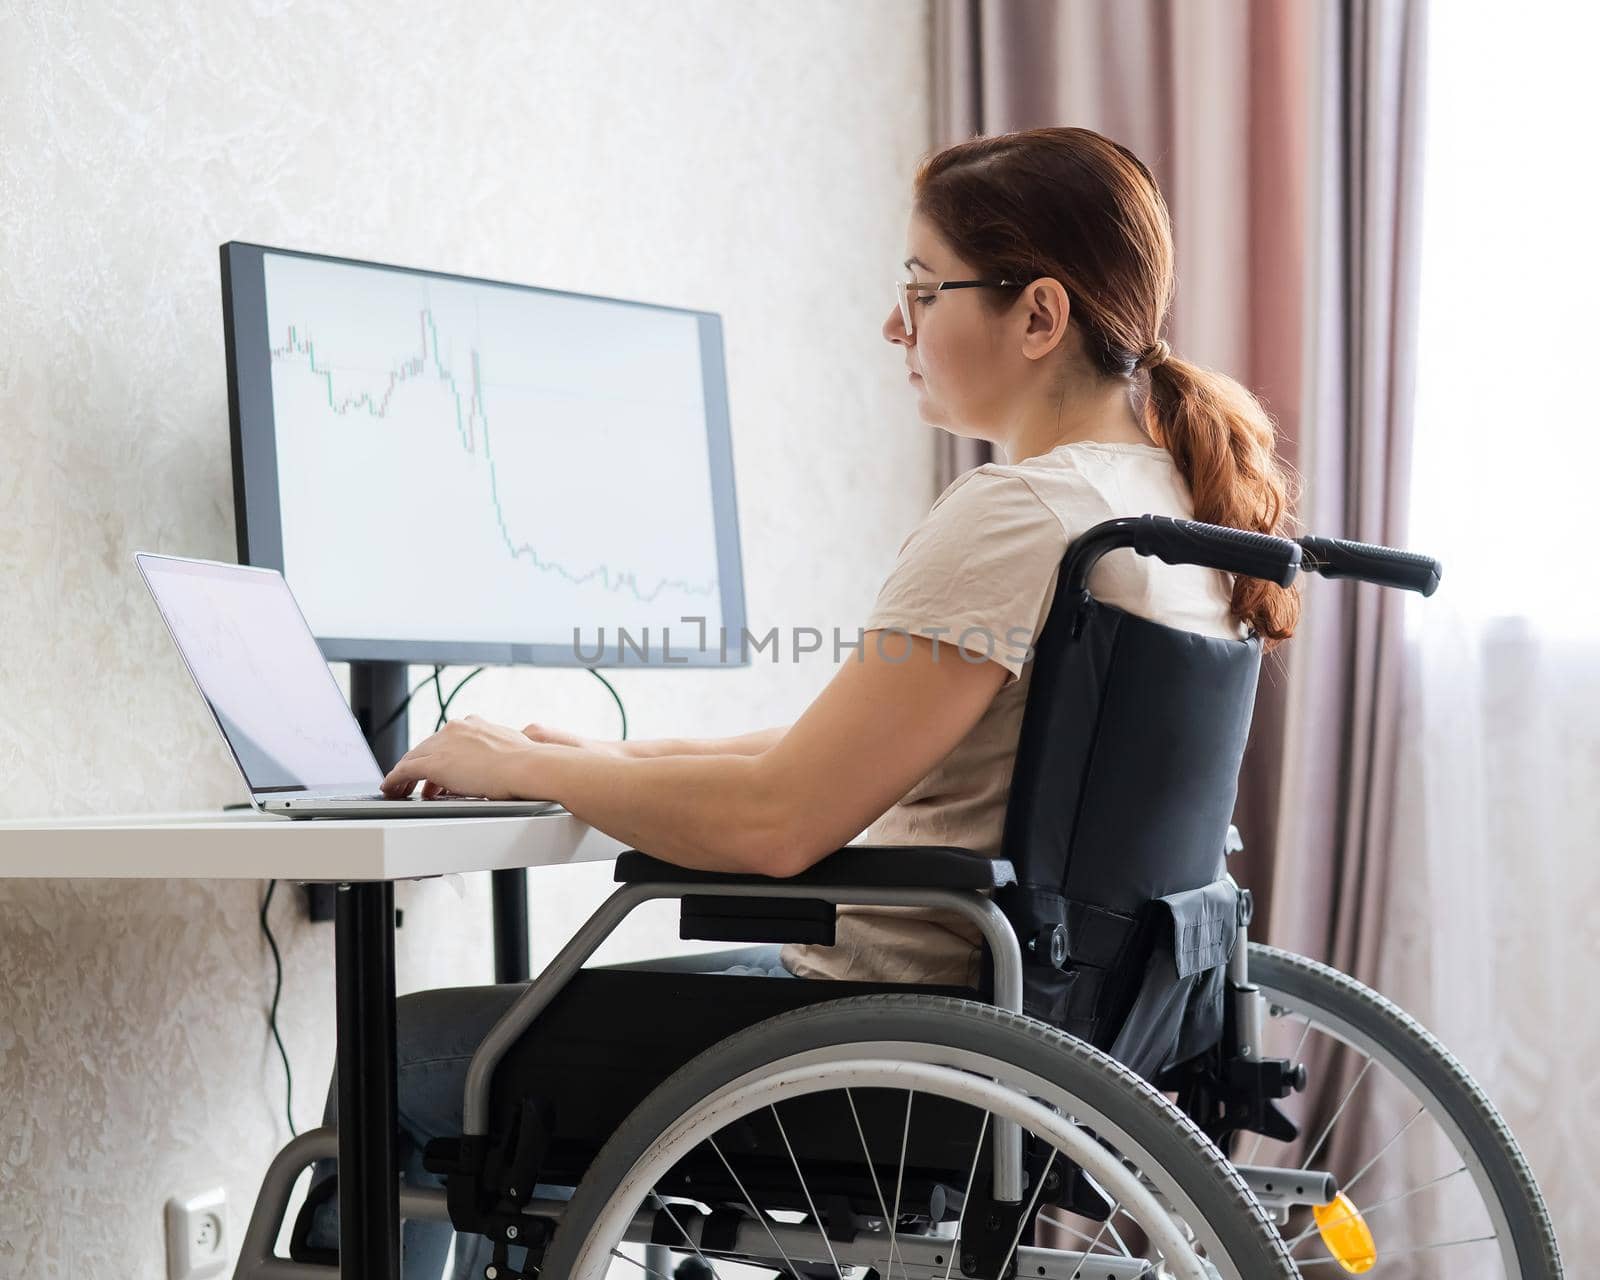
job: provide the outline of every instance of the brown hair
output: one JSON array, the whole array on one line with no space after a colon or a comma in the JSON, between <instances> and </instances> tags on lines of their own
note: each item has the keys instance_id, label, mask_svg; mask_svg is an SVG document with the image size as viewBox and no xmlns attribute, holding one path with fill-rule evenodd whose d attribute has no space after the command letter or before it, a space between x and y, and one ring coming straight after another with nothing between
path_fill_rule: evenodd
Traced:
<instances>
[{"instance_id":1,"label":"brown hair","mask_svg":"<svg viewBox=\"0 0 1600 1280\"><path fill-rule=\"evenodd\" d=\"M1190 488L1195 520L1294 538L1299 479L1275 451L1275 422L1251 392L1232 378L1170 355L1160 338L1175 288L1171 226L1167 206L1148 168L1127 149L1089 128L1049 127L970 139L944 149L922 161L915 178L914 207L981 277L1029 282L1050 276L1069 294L1071 322L1079 326L1088 357L1103 377L1130 378L1148 368L1143 415L1148 434L1169 452ZM1262 636L1265 653L1293 634L1300 612L1300 584L1287 588L1241 575L1233 581L1231 612ZM1027 284L980 292L994 315L1012 304Z\"/></svg>"}]
</instances>

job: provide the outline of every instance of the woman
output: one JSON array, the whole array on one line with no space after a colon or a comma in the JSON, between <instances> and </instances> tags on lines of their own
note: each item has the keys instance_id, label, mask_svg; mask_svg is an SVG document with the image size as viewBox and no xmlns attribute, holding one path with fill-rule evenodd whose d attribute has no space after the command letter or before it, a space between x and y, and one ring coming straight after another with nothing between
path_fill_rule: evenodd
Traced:
<instances>
[{"instance_id":1,"label":"woman","mask_svg":"<svg viewBox=\"0 0 1600 1280\"><path fill-rule=\"evenodd\" d=\"M1069 541L1104 518L1151 512L1283 535L1292 516L1292 477L1275 456L1273 421L1242 385L1173 356L1161 337L1175 283L1168 210L1147 168L1125 148L1088 129L1059 127L971 139L925 159L916 177L904 281L882 332L903 354L924 423L993 443L1005 460L968 470L947 487L906 540L864 626L863 642L795 724L728 739L603 743L529 724L522 732L469 715L412 748L383 781L385 792L552 798L606 834L685 867L791 877L867 829L871 843L946 843L997 856L1010 774L1031 672L1027 664ZM915 908L841 907L836 944L757 947L640 965L804 977L977 985L980 939L962 918ZM419 1150L432 1136L459 1133L464 1074L472 1051L521 986L418 993L399 1002L399 1084L407 1179L438 1185L421 1167ZM1171 566L1122 548L1100 559L1088 583L1096 598L1168 625L1220 637L1258 633L1268 651L1294 631L1299 591L1192 566ZM450 1232L439 1224L406 1224L406 1275L440 1275ZM334 1213L328 1204L310 1243L332 1244ZM481 1274L482 1258L458 1257L456 1275Z\"/></svg>"}]
</instances>

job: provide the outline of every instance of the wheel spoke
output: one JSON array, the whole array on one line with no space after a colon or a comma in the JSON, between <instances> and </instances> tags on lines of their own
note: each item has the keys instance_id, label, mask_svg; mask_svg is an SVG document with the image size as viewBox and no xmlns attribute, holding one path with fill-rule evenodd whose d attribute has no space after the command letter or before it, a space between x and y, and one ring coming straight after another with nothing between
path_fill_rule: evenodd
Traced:
<instances>
[{"instance_id":1,"label":"wheel spoke","mask_svg":"<svg viewBox=\"0 0 1600 1280\"><path fill-rule=\"evenodd\" d=\"M766 1217L755 1205L752 1198L713 1138L708 1141L733 1180L753 1216L761 1223L769 1238L787 1266L790 1261L776 1238Z\"/></svg>"},{"instance_id":2,"label":"wheel spoke","mask_svg":"<svg viewBox=\"0 0 1600 1280\"><path fill-rule=\"evenodd\" d=\"M1017 1229L997 1274L1004 1276L1019 1245L1021 1236L1029 1224L1036 1209L1045 1181L1059 1151L1052 1146L1050 1154L1045 1166L1038 1179L1027 1209L1019 1219Z\"/></svg>"},{"instance_id":3,"label":"wheel spoke","mask_svg":"<svg viewBox=\"0 0 1600 1280\"><path fill-rule=\"evenodd\" d=\"M833 1265L839 1280L845 1280L844 1276L831 1242L827 1236L826 1225L817 1210L793 1149L774 1104L769 1108L777 1122L779 1131L800 1183L801 1188Z\"/></svg>"},{"instance_id":4,"label":"wheel spoke","mask_svg":"<svg viewBox=\"0 0 1600 1280\"><path fill-rule=\"evenodd\" d=\"M893 1280L892 1261L897 1252L897 1229L909 1132L909 1123L915 1092L908 1089L906 1109L897 1177L893 1218L890 1224L889 1280Z\"/></svg>"},{"instance_id":5,"label":"wheel spoke","mask_svg":"<svg viewBox=\"0 0 1600 1280\"><path fill-rule=\"evenodd\" d=\"M1321 1148L1373 1063L1373 1059L1369 1056L1362 1055L1366 1058L1363 1066L1315 1144L1308 1153L1299 1168L1304 1171Z\"/></svg>"},{"instance_id":6,"label":"wheel spoke","mask_svg":"<svg viewBox=\"0 0 1600 1280\"><path fill-rule=\"evenodd\" d=\"M1341 1189L1347 1194L1410 1127L1421 1116L1426 1113L1426 1107L1420 1107L1380 1149Z\"/></svg>"},{"instance_id":7,"label":"wheel spoke","mask_svg":"<svg viewBox=\"0 0 1600 1280\"><path fill-rule=\"evenodd\" d=\"M1132 1254L1125 1242L1115 1228L1114 1219L1108 1219L1108 1229L1122 1256L1132 1258ZM1128 1216L1137 1226L1137 1221L1124 1209L1120 1211L1124 1216Z\"/></svg>"},{"instance_id":8,"label":"wheel spoke","mask_svg":"<svg viewBox=\"0 0 1600 1280\"><path fill-rule=\"evenodd\" d=\"M1093 1245L1094 1239L1089 1234L1051 1215L1048 1210L1041 1210L1041 1214L1050 1225L1080 1240Z\"/></svg>"},{"instance_id":9,"label":"wheel spoke","mask_svg":"<svg viewBox=\"0 0 1600 1280\"><path fill-rule=\"evenodd\" d=\"M877 1200L886 1223L890 1221L890 1216L876 1172L874 1164L855 1105L851 1089L847 1086L844 1091L860 1141ZM897 1246L891 1238L891 1249L889 1263L891 1278L893 1263L898 1254ZM907 1270L902 1259L902 1271Z\"/></svg>"},{"instance_id":10,"label":"wheel spoke","mask_svg":"<svg viewBox=\"0 0 1600 1280\"><path fill-rule=\"evenodd\" d=\"M1495 1234L1439 1242L1391 1252L1384 1254L1385 1259L1414 1255L1467 1244L1495 1241L1499 1238ZM1340 1262L1336 1257L1330 1257L1297 1260L1297 1265L1302 1267L1332 1264Z\"/></svg>"},{"instance_id":11,"label":"wheel spoke","mask_svg":"<svg viewBox=\"0 0 1600 1280\"><path fill-rule=\"evenodd\" d=\"M707 1258L661 1196L652 1188L650 1193L694 1252L711 1270L714 1278L720 1280L720 1276L711 1260Z\"/></svg>"},{"instance_id":12,"label":"wheel spoke","mask_svg":"<svg viewBox=\"0 0 1600 1280\"><path fill-rule=\"evenodd\" d=\"M1383 1207L1400 1202L1467 1171L1464 1164L1449 1172L1429 1180L1416 1187L1361 1208L1358 1212L1363 1219ZM1288 1242L1287 1246L1291 1251L1302 1242L1321 1229L1321 1224L1314 1223ZM1348 1214L1327 1225L1335 1226L1351 1219Z\"/></svg>"},{"instance_id":13,"label":"wheel spoke","mask_svg":"<svg viewBox=\"0 0 1600 1280\"><path fill-rule=\"evenodd\" d=\"M1090 1241L1088 1248L1085 1250L1086 1254L1091 1254L1099 1244L1114 1217L1121 1207L1120 1201L1112 1204L1111 1211L1095 1235Z\"/></svg>"},{"instance_id":14,"label":"wheel spoke","mask_svg":"<svg viewBox=\"0 0 1600 1280\"><path fill-rule=\"evenodd\" d=\"M955 1236L947 1263L944 1280L949 1280L956 1255L961 1245L961 1229L964 1222L965 1209L970 1202L975 1175L991 1114L986 1109L975 1146L973 1160L961 1207L958 1213Z\"/></svg>"},{"instance_id":15,"label":"wheel spoke","mask_svg":"<svg viewBox=\"0 0 1600 1280\"><path fill-rule=\"evenodd\" d=\"M610 1252L612 1257L624 1261L644 1271L646 1275L654 1280L672 1280L671 1277L650 1267L645 1263L621 1253L618 1249L612 1248Z\"/></svg>"},{"instance_id":16,"label":"wheel spoke","mask_svg":"<svg viewBox=\"0 0 1600 1280\"><path fill-rule=\"evenodd\" d=\"M1117 1209L1113 1211L1108 1217L1104 1226L1110 1233L1123 1257L1129 1257L1133 1256L1113 1224ZM1099 1182L1086 1172L1082 1175L1092 1188L1107 1200L1111 1201L1111 1196ZM1137 1225L1137 1221L1124 1208L1121 1212Z\"/></svg>"}]
</instances>

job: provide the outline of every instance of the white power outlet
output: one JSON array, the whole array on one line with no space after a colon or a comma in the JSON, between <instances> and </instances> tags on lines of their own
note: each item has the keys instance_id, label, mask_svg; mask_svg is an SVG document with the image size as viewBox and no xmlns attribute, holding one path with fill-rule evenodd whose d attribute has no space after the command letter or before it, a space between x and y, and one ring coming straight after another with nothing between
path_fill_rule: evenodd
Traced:
<instances>
[{"instance_id":1,"label":"white power outlet","mask_svg":"<svg viewBox=\"0 0 1600 1280\"><path fill-rule=\"evenodd\" d=\"M227 1267L231 1250L228 1227L225 1189L217 1188L189 1197L174 1197L166 1203L166 1218L169 1280L202 1280L222 1274Z\"/></svg>"}]
</instances>

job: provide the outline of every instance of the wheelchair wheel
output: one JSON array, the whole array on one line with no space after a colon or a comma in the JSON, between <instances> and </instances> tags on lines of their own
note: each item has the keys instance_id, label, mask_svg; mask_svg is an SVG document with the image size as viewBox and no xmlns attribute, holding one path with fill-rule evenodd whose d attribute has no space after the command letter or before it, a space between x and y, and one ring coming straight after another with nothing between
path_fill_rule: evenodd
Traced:
<instances>
[{"instance_id":1,"label":"wheelchair wheel","mask_svg":"<svg viewBox=\"0 0 1600 1280\"><path fill-rule=\"evenodd\" d=\"M1239 1163L1326 1168L1318 1156L1337 1149L1350 1167L1331 1169L1367 1231L1378 1263L1395 1258L1406 1275L1503 1276L1511 1280L1554 1280L1563 1272L1552 1224L1525 1158L1501 1117L1459 1062L1421 1025L1387 999L1335 969L1293 954L1252 942L1248 975L1269 1004L1264 1055L1328 1061L1326 1038L1345 1048L1350 1084L1330 1117L1307 1125L1292 1145L1243 1134L1237 1142ZM1284 1229L1288 1246L1300 1266L1331 1262L1316 1222L1303 1210L1291 1215ZM1363 1124L1353 1141L1329 1146L1340 1124Z\"/></svg>"},{"instance_id":2,"label":"wheelchair wheel","mask_svg":"<svg viewBox=\"0 0 1600 1280\"><path fill-rule=\"evenodd\" d=\"M1297 1274L1271 1221L1218 1149L1162 1095L1110 1057L1040 1022L973 1001L899 993L842 999L782 1014L739 1032L696 1057L651 1093L599 1152L560 1221L540 1274L572 1280L663 1274L640 1260L648 1244L673 1250L676 1274L721 1277L1009 1277L1283 1277ZM1026 1158L1022 1199L1010 1206L991 1198L995 1133L1008 1120L1020 1126Z\"/></svg>"}]
</instances>

